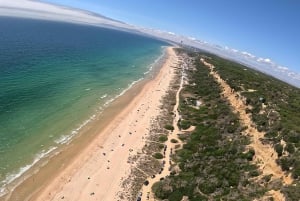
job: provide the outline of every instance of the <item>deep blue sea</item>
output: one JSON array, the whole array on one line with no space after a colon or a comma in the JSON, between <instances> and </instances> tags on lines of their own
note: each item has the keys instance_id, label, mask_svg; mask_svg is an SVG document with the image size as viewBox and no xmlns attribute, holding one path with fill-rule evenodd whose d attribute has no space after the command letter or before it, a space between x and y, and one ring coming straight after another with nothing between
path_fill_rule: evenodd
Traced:
<instances>
[{"instance_id":1,"label":"deep blue sea","mask_svg":"<svg viewBox=\"0 0 300 201\"><path fill-rule=\"evenodd\" d=\"M161 41L130 33L103 28L65 23L47 21L0 17L0 190L0 194L4 186L19 176L39 160L60 144L66 143L71 137L75 135L99 113L112 100L137 81L143 78L157 59L162 56L164 48L167 44Z\"/></svg>"}]
</instances>

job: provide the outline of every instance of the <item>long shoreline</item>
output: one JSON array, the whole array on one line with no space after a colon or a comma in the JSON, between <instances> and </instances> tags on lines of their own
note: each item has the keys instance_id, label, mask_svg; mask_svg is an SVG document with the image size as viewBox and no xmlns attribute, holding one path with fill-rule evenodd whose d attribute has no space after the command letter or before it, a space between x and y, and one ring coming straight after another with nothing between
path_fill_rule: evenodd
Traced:
<instances>
[{"instance_id":1,"label":"long shoreline","mask_svg":"<svg viewBox=\"0 0 300 201\"><path fill-rule=\"evenodd\" d=\"M56 200L62 198L68 200L71 195L76 197L72 189L76 192L83 187L88 191L91 191L92 183L97 181L90 175L99 171L102 183L111 183L109 190L113 184L113 189L120 188L120 179L124 177L130 169L130 165L127 164L127 158L140 150L145 142L143 140L150 123L151 118L157 115L160 103L160 99L167 90L173 75L169 68L171 60L174 59L174 51L168 47L166 57L163 65L153 79L148 80L125 93L124 97L112 103L111 111L109 118L105 117L106 121L99 125L95 125L90 127L87 132L97 133L96 135L85 139L82 136L75 139L73 144L67 152L58 153L54 162L51 162L51 167L39 174L35 175L15 190L12 194L11 199L20 198L16 193L25 195L21 200ZM101 187L103 195L100 200L114 200L112 189L109 193ZM96 194L102 194L95 190L85 195L81 194L83 200L86 196L100 198ZM41 183L39 183L50 174L54 176L50 179L47 179ZM119 161L113 159L123 155ZM103 177L107 177L107 181L103 182ZM77 153L79 149L83 151L79 154ZM95 185L103 186L99 182ZM133 121L141 121L140 123ZM115 176L113 180L111 176ZM80 188L79 184L83 184ZM91 138L94 141L90 142ZM140 114L144 111L143 115Z\"/></svg>"},{"instance_id":2,"label":"long shoreline","mask_svg":"<svg viewBox=\"0 0 300 201\"><path fill-rule=\"evenodd\" d=\"M54 156L60 155L62 151L65 151L66 147L75 140L83 134L91 139L99 133L99 128L103 128L117 113L112 107L116 107L119 109L126 104L128 94L132 93L136 93L141 90L142 87L157 74L160 68L161 64L165 59L166 46L161 46L160 55L151 64L147 65L147 72L146 72L138 78L123 88L119 88L120 92L109 95L109 99L104 101L100 108L98 104L97 106L88 108L93 108L93 111L80 122L65 132L59 132L61 133L67 133L59 138L54 137L50 139L56 143L48 146L41 146L43 149L33 154L35 154L32 159L18 169L12 171L1 181L0 192L0 200L7 200L13 192L29 178L38 171L44 168L48 161L52 161ZM100 123L98 127L98 122L104 119L105 123ZM106 113L108 110L112 115ZM96 127L97 132L90 130L95 130Z\"/></svg>"}]
</instances>

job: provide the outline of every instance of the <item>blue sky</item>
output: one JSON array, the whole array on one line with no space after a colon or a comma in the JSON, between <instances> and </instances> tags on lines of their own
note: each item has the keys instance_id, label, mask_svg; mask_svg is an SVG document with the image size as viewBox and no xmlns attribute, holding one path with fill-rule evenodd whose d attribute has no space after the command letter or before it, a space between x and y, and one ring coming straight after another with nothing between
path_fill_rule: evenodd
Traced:
<instances>
[{"instance_id":1,"label":"blue sky","mask_svg":"<svg viewBox=\"0 0 300 201\"><path fill-rule=\"evenodd\" d=\"M133 0L44 0L42 1L61 4L92 11L121 21L140 26L168 31L183 35L190 36L216 44L248 52L260 57L271 59L282 66L286 66L295 71L300 73L300 0L208 0L153 0L149 1Z\"/></svg>"}]
</instances>

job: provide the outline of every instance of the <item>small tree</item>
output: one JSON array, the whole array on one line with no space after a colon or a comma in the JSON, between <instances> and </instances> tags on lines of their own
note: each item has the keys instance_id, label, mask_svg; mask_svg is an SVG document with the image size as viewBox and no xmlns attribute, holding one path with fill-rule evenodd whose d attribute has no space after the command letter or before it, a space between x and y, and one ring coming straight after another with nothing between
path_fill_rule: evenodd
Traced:
<instances>
[{"instance_id":1,"label":"small tree","mask_svg":"<svg viewBox=\"0 0 300 201\"><path fill-rule=\"evenodd\" d=\"M171 139L171 142L174 143L178 143L178 140L174 139Z\"/></svg>"},{"instance_id":2,"label":"small tree","mask_svg":"<svg viewBox=\"0 0 300 201\"><path fill-rule=\"evenodd\" d=\"M295 148L293 144L291 143L287 143L285 149L287 151L291 154L295 152Z\"/></svg>"},{"instance_id":3,"label":"small tree","mask_svg":"<svg viewBox=\"0 0 300 201\"><path fill-rule=\"evenodd\" d=\"M279 143L275 144L275 148L274 146L276 153L277 151L278 157L280 157L282 156L283 149L283 146Z\"/></svg>"},{"instance_id":4,"label":"small tree","mask_svg":"<svg viewBox=\"0 0 300 201\"><path fill-rule=\"evenodd\" d=\"M159 138L160 143L161 142L164 142L168 140L168 137L165 135L161 135Z\"/></svg>"},{"instance_id":5,"label":"small tree","mask_svg":"<svg viewBox=\"0 0 300 201\"><path fill-rule=\"evenodd\" d=\"M164 129L165 127L165 129L173 131L174 129L175 128L171 125L167 124L168 125L165 125Z\"/></svg>"},{"instance_id":6,"label":"small tree","mask_svg":"<svg viewBox=\"0 0 300 201\"><path fill-rule=\"evenodd\" d=\"M154 154L153 157L157 159L162 159L163 157L164 156L160 153L158 152Z\"/></svg>"}]
</instances>

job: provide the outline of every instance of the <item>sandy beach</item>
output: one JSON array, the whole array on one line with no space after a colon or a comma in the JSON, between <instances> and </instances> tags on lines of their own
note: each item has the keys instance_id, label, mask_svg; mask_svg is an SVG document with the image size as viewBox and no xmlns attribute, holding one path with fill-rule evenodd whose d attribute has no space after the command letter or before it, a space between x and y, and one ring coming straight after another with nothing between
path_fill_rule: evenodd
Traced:
<instances>
[{"instance_id":1,"label":"sandy beach","mask_svg":"<svg viewBox=\"0 0 300 201\"><path fill-rule=\"evenodd\" d=\"M121 184L129 175L132 164L128 162L129 157L138 153L143 147L151 125L151 120L155 118L160 112L161 99L167 91L174 76L174 69L170 67L178 60L173 48L166 48L167 53L166 58L159 72L154 79L150 80L136 96L132 97L132 101L122 110L119 113L99 134L84 150L78 150L80 153L71 164L67 164L64 170L59 173L57 177L53 178L49 185L39 191L38 195L31 199L40 201L61 200L119 200L118 193L123 191Z\"/></svg>"}]
</instances>

